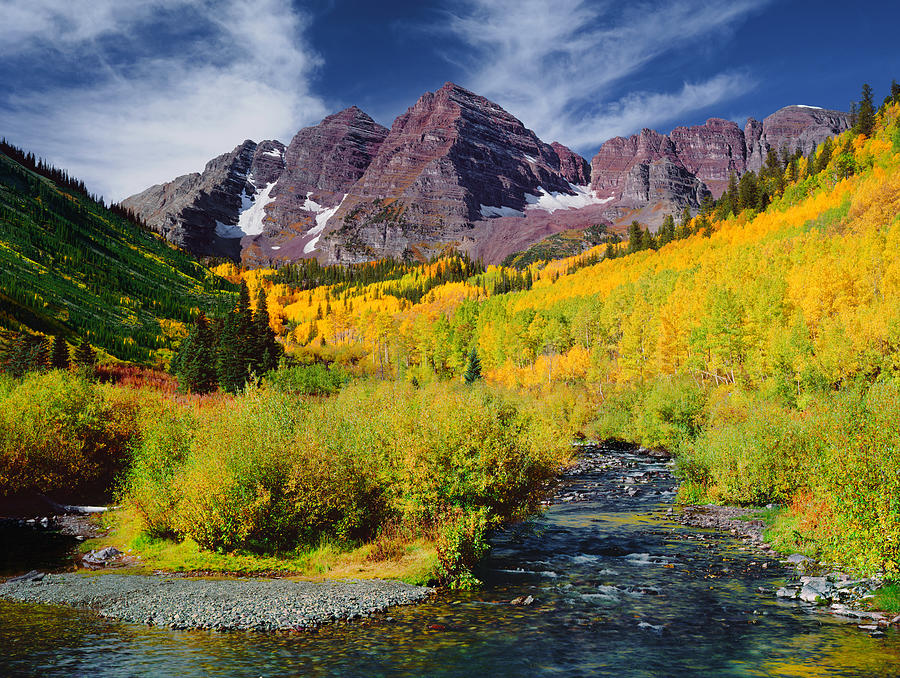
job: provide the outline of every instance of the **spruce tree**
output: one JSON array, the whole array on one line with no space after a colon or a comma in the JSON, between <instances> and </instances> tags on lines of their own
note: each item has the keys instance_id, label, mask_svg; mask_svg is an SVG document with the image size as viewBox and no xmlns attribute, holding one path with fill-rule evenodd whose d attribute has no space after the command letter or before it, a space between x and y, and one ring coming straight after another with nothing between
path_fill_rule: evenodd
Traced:
<instances>
[{"instance_id":1,"label":"spruce tree","mask_svg":"<svg viewBox=\"0 0 900 678\"><path fill-rule=\"evenodd\" d=\"M52 346L50 354L50 368L57 369L67 370L70 365L70 352L65 340L61 335L55 335L52 341Z\"/></svg>"},{"instance_id":2,"label":"spruce tree","mask_svg":"<svg viewBox=\"0 0 900 678\"><path fill-rule=\"evenodd\" d=\"M253 315L252 326L250 335L251 353L250 367L257 375L261 375L277 367L282 350L281 346L276 340L274 331L270 328L270 318L267 307L267 300L264 290L260 289L258 296L256 310Z\"/></svg>"},{"instance_id":3,"label":"spruce tree","mask_svg":"<svg viewBox=\"0 0 900 678\"><path fill-rule=\"evenodd\" d=\"M248 375L247 363L244 359L244 338L241 334L241 317L238 311L234 311L226 315L216 352L217 356L216 367L218 382L221 389L233 394L243 388L246 383Z\"/></svg>"},{"instance_id":4,"label":"spruce tree","mask_svg":"<svg viewBox=\"0 0 900 678\"><path fill-rule=\"evenodd\" d=\"M728 203L729 213L737 213L740 211L739 206L738 183L736 174L732 171L729 175L728 185L724 197L727 197Z\"/></svg>"},{"instance_id":5,"label":"spruce tree","mask_svg":"<svg viewBox=\"0 0 900 678\"><path fill-rule=\"evenodd\" d=\"M872 87L865 83L862 88L861 97L857 111L857 120L853 130L856 134L861 134L867 136L871 135L875 122L875 110L873 100Z\"/></svg>"},{"instance_id":6,"label":"spruce tree","mask_svg":"<svg viewBox=\"0 0 900 678\"><path fill-rule=\"evenodd\" d=\"M644 248L644 243L643 230L639 222L634 220L629 227L629 239L628 252L631 253L637 252Z\"/></svg>"},{"instance_id":7,"label":"spruce tree","mask_svg":"<svg viewBox=\"0 0 900 678\"><path fill-rule=\"evenodd\" d=\"M466 384L471 384L482 378L481 363L476 350L474 346L470 352L468 358L466 370L463 376Z\"/></svg>"},{"instance_id":8,"label":"spruce tree","mask_svg":"<svg viewBox=\"0 0 900 678\"><path fill-rule=\"evenodd\" d=\"M690 207L686 204L681 212L678 234L679 239L689 237L691 230L690 226L692 217Z\"/></svg>"},{"instance_id":9,"label":"spruce tree","mask_svg":"<svg viewBox=\"0 0 900 678\"><path fill-rule=\"evenodd\" d=\"M96 355L94 350L86 338L82 337L78 346L75 351L73 358L76 365L80 368L93 368L96 364Z\"/></svg>"},{"instance_id":10,"label":"spruce tree","mask_svg":"<svg viewBox=\"0 0 900 678\"><path fill-rule=\"evenodd\" d=\"M817 173L823 171L828 165L831 159L833 148L832 137L827 137L823 143L821 152L815 157L815 172Z\"/></svg>"},{"instance_id":11,"label":"spruce tree","mask_svg":"<svg viewBox=\"0 0 900 678\"><path fill-rule=\"evenodd\" d=\"M217 375L214 357L214 336L205 315L201 313L195 321L188 336L184 341L178 355L176 372L181 388L192 393L204 394L215 390L217 383Z\"/></svg>"}]
</instances>

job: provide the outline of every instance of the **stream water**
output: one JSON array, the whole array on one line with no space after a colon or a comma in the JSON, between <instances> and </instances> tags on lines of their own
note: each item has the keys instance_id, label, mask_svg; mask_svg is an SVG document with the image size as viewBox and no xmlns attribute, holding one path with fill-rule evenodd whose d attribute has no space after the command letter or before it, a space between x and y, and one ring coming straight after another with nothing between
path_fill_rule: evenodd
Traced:
<instances>
[{"instance_id":1,"label":"stream water","mask_svg":"<svg viewBox=\"0 0 900 678\"><path fill-rule=\"evenodd\" d=\"M580 474L568 476L557 490L556 501L535 521L513 527L493 537L494 549L481 574L486 587L475 593L442 593L419 605L397 608L365 622L333 625L314 633L272 634L177 631L110 622L87 611L0 601L0 675L69 676L390 676L620 676L900 676L900 634L893 630L875 639L846 621L758 592L759 587L775 589L791 572L727 535L683 527L669 517L674 481L665 465L623 451L585 450ZM536 601L528 607L509 605L511 598L531 595Z\"/></svg>"}]
</instances>

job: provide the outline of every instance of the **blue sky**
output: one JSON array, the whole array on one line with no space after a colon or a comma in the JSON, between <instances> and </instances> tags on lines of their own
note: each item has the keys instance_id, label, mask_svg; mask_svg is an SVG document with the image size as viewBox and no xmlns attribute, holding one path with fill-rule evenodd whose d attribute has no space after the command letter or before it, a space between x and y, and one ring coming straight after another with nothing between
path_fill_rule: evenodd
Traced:
<instances>
[{"instance_id":1,"label":"blue sky","mask_svg":"<svg viewBox=\"0 0 900 678\"><path fill-rule=\"evenodd\" d=\"M0 134L82 177L91 189L115 200L203 166L207 160L248 138L289 140L297 130L354 103L387 126L423 93L451 80L497 101L548 142L557 140L590 157L607 138L649 127L666 131L679 124L697 124L714 115L742 122L796 103L846 110L864 82L870 82L880 100L894 78L900 79L900 2L869 3L864 14L836 2L757 0L637 0L436 0L380 2L349 0L0 0Z\"/></svg>"}]
</instances>

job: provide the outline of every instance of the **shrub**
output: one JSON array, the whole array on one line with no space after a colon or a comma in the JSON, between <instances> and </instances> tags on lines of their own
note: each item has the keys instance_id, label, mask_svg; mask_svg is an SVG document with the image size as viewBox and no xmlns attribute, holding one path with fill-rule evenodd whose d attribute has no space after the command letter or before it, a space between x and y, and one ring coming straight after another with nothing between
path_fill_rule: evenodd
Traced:
<instances>
[{"instance_id":1,"label":"shrub","mask_svg":"<svg viewBox=\"0 0 900 678\"><path fill-rule=\"evenodd\" d=\"M357 382L328 399L306 399L267 388L254 390L221 406L188 413L160 412L158 421L148 426L125 485L125 496L147 531L190 538L205 548L269 553L311 547L325 540L349 545L374 538L383 525L407 533L438 530L444 535L445 577L469 583L470 567L483 552L480 544L487 526L522 517L535 507L569 445L557 438L554 429L532 412L524 412L511 397L499 395L487 387L435 384L419 389L404 384Z\"/></svg>"},{"instance_id":2,"label":"shrub","mask_svg":"<svg viewBox=\"0 0 900 678\"><path fill-rule=\"evenodd\" d=\"M638 386L627 386L611 392L599 408L595 419L587 428L588 436L600 439L615 439L638 443L647 447L673 449L684 441L694 438L700 431L707 394L693 379L682 377L661 377L651 382Z\"/></svg>"},{"instance_id":3,"label":"shrub","mask_svg":"<svg viewBox=\"0 0 900 678\"><path fill-rule=\"evenodd\" d=\"M446 521L438 543L438 563L437 576L439 581L451 588L464 589L476 588L480 583L472 573L472 569L486 556L490 549L486 536L491 520L485 508L473 511L464 511Z\"/></svg>"},{"instance_id":4,"label":"shrub","mask_svg":"<svg viewBox=\"0 0 900 678\"><path fill-rule=\"evenodd\" d=\"M133 395L106 388L60 370L29 373L20 381L0 384L0 496L29 491L57 494L61 498L76 499L84 492L101 493L109 488L115 475L125 467L130 458L130 447L138 433L138 401Z\"/></svg>"},{"instance_id":5,"label":"shrub","mask_svg":"<svg viewBox=\"0 0 900 678\"><path fill-rule=\"evenodd\" d=\"M287 393L292 393L306 395L326 395L336 393L347 381L347 375L338 367L327 367L321 364L313 364L305 366L299 366L282 367L277 370L269 372L263 379L263 383L270 388Z\"/></svg>"},{"instance_id":6,"label":"shrub","mask_svg":"<svg viewBox=\"0 0 900 678\"><path fill-rule=\"evenodd\" d=\"M682 476L689 481L705 485L711 497L722 501L745 504L787 503L798 489L805 486L808 480L809 461L817 447L793 412L774 404L762 403L750 409L745 420L740 422L713 423L694 441L686 443L680 447L679 469Z\"/></svg>"}]
</instances>

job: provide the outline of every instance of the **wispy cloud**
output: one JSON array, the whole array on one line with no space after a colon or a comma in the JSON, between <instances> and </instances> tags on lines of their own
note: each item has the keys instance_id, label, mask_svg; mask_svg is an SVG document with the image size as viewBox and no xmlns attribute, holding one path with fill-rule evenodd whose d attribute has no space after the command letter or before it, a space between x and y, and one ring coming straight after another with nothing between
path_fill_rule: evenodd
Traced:
<instances>
[{"instance_id":1,"label":"wispy cloud","mask_svg":"<svg viewBox=\"0 0 900 678\"><path fill-rule=\"evenodd\" d=\"M39 91L18 86L14 94L0 95L0 130L12 141L45 156L85 180L90 188L116 200L182 173L201 169L207 160L246 139L289 138L300 126L318 121L327 112L321 99L310 90L309 80L321 61L303 38L309 20L294 9L288 0L84 0L73 1L31 0L27 3L0 0L0 70L6 60L29 58L106 64L75 86L60 82ZM132 59L122 59L122 47L134 50ZM178 45L159 43L177 34Z\"/></svg>"},{"instance_id":2,"label":"wispy cloud","mask_svg":"<svg viewBox=\"0 0 900 678\"><path fill-rule=\"evenodd\" d=\"M462 64L469 74L465 84L475 91L499 102L548 140L557 139L581 149L593 148L613 136L676 119L679 115L724 101L752 86L752 78L741 72L715 72L692 81L678 80L665 91L632 91L624 96L615 94L629 77L640 76L653 61L687 47L697 51L702 41L733 27L769 0L736 0L717 2L706 0L679 0L629 3L577 0L462 0L446 11L446 28L466 45L468 53Z\"/></svg>"}]
</instances>

